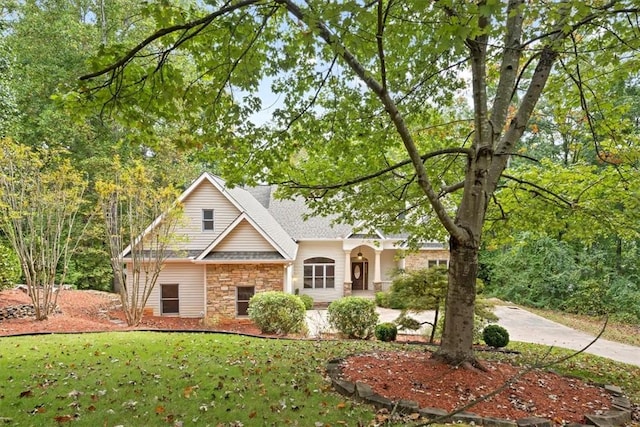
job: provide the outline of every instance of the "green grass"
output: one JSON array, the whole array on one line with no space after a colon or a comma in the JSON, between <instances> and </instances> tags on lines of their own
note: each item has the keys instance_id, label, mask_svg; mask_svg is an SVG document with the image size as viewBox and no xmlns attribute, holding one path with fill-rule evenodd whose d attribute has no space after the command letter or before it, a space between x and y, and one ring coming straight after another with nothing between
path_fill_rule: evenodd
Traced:
<instances>
[{"instance_id":1,"label":"green grass","mask_svg":"<svg viewBox=\"0 0 640 427\"><path fill-rule=\"evenodd\" d=\"M131 332L119 333L1 338L0 345L0 417L12 418L12 426L56 425L55 417L78 414L79 425L167 426L181 420L186 425L235 425L236 421L248 425L313 425L317 422L330 425L367 423L374 416L370 406L354 403L331 391L329 383L323 378L323 368L328 359L371 348L371 343L355 342L321 342L255 339L233 335Z\"/></svg>"},{"instance_id":2,"label":"green grass","mask_svg":"<svg viewBox=\"0 0 640 427\"><path fill-rule=\"evenodd\" d=\"M218 426L291 425L310 426L369 425L375 414L373 407L354 402L334 392L324 376L324 365L329 359L376 348L394 348L402 345L355 341L298 341L261 339L221 334L122 332L116 333L69 335L49 335L0 338L0 417L10 418L10 426L57 426L56 417L77 416L74 425L93 426L173 426L177 421L186 425ZM601 383L612 383L622 386L635 401L640 401L640 384L633 378L640 378L640 369L592 356L581 356L556 369ZM522 351L521 355L482 352L479 357L507 359L515 363L530 363L544 353L545 347L512 342L508 347Z\"/></svg>"}]
</instances>

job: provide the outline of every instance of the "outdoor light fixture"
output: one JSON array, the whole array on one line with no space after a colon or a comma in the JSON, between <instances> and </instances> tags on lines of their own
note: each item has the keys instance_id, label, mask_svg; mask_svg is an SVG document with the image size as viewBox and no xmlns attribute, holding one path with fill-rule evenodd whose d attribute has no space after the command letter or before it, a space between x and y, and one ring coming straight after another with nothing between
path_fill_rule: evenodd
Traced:
<instances>
[{"instance_id":1,"label":"outdoor light fixture","mask_svg":"<svg viewBox=\"0 0 640 427\"><path fill-rule=\"evenodd\" d=\"M359 249L359 253L358 251L357 256L358 260L362 260L363 256L362 252Z\"/></svg>"}]
</instances>

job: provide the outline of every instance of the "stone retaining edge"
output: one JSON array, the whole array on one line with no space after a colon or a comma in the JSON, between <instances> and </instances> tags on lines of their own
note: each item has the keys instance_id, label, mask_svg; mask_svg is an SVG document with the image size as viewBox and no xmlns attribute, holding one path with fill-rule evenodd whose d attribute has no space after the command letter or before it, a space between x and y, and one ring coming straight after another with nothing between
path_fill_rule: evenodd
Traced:
<instances>
[{"instance_id":1,"label":"stone retaining edge","mask_svg":"<svg viewBox=\"0 0 640 427\"><path fill-rule=\"evenodd\" d=\"M341 370L341 364L345 358L339 358L328 361L326 365L326 371L335 390L342 395L373 405L378 408L383 408L403 414L419 413L423 417L431 421L436 419L440 422L459 422L490 427L550 427L554 425L551 420L539 417L528 417L519 419L515 421L482 416L469 412L462 411L449 416L448 412L439 408L420 408L417 402L409 400L401 400L396 402L374 393L370 386L361 382L354 383L340 378ZM612 405L613 409L606 411L602 414L585 414L584 418L591 425L598 427L622 426L631 422L631 402L624 394L621 388L613 385L605 385L604 389L612 395ZM573 423L568 426L576 427L582 424Z\"/></svg>"}]
</instances>

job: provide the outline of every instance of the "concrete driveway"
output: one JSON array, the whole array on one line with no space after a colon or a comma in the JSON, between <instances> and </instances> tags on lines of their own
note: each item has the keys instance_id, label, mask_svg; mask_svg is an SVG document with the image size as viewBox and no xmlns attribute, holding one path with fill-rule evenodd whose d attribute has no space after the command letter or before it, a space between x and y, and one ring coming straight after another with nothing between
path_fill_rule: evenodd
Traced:
<instances>
[{"instance_id":1,"label":"concrete driveway","mask_svg":"<svg viewBox=\"0 0 640 427\"><path fill-rule=\"evenodd\" d=\"M578 331L551 321L520 308L513 306L496 306L494 312L499 318L497 323L507 329L511 340L579 350L593 340L594 336ZM599 339L585 351L588 353L608 358L617 361L640 366L640 347ZM307 323L311 337L319 337L322 333L331 332L326 316L326 310L308 310L307 315ZM401 311L382 308L377 308L380 318L380 322L389 322L395 320ZM410 315L420 321L433 321L434 312L428 311ZM422 332L417 330L416 335Z\"/></svg>"}]
</instances>

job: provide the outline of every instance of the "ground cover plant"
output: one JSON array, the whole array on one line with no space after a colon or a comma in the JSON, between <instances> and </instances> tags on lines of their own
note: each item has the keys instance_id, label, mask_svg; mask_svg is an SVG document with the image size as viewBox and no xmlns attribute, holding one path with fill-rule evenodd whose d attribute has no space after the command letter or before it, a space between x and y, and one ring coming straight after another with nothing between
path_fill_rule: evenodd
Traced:
<instances>
[{"instance_id":1,"label":"ground cover plant","mask_svg":"<svg viewBox=\"0 0 640 427\"><path fill-rule=\"evenodd\" d=\"M373 407L357 403L334 393L323 375L326 361L332 358L377 349L406 348L406 345L357 340L343 341L302 341L262 339L223 334L126 332L92 334L3 337L0 349L0 418L11 418L10 425L51 425L76 420L85 425L186 425L369 425L376 415ZM640 377L640 369L593 356L581 355L554 369L561 373L570 374L599 383L613 383L621 386L635 402L640 401L640 384L634 379ZM568 354L566 350L556 349L547 354L547 348L530 344L510 343L509 348L522 354L481 352L479 357L489 360L499 359L522 365Z\"/></svg>"}]
</instances>

